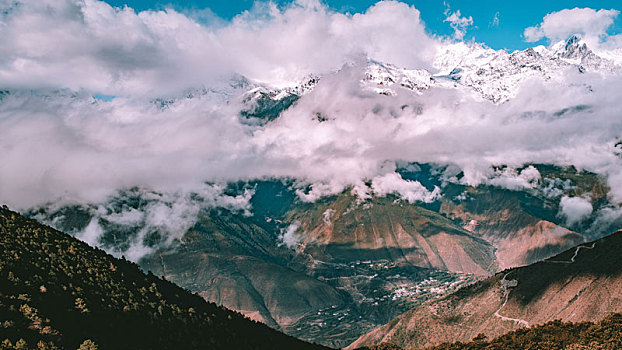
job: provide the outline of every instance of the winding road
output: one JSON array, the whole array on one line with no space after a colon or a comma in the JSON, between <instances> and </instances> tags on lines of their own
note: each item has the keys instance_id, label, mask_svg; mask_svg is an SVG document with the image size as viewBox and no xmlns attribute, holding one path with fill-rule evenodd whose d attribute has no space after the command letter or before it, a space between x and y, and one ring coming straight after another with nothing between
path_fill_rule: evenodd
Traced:
<instances>
[{"instance_id":1,"label":"winding road","mask_svg":"<svg viewBox=\"0 0 622 350\"><path fill-rule=\"evenodd\" d=\"M500 314L500 312L504 307L509 299L510 289L518 285L518 280L507 280L508 275L515 271L513 270L504 275L501 281L500 281L504 296L504 301L500 307L495 311L494 316L495 316L505 321L511 321L517 323L522 326L529 327L529 323L523 319L513 318L507 317ZM576 249L573 255L569 261L557 261L545 260L545 262L550 263L566 264L570 264L574 263L576 258L578 254L581 249L593 249L597 242L593 242L591 246L581 245L576 247Z\"/></svg>"},{"instance_id":2,"label":"winding road","mask_svg":"<svg viewBox=\"0 0 622 350\"><path fill-rule=\"evenodd\" d=\"M595 247L596 243L597 242L593 242L591 247L589 246L581 246L583 245L577 246L573 256L571 257L570 261L559 261L545 260L545 262L551 263L566 264L570 264L574 263L577 256L581 248L582 249L592 249Z\"/></svg>"},{"instance_id":3,"label":"winding road","mask_svg":"<svg viewBox=\"0 0 622 350\"><path fill-rule=\"evenodd\" d=\"M495 316L505 321L511 321L517 323L522 326L529 327L529 323L523 319L513 318L508 317L504 316L499 313L503 308L506 304L509 298L510 290L509 288L516 287L519 281L515 280L507 280L507 276L514 271L510 271L504 275L501 281L500 281L504 296L504 301L502 305L495 311L494 316Z\"/></svg>"}]
</instances>

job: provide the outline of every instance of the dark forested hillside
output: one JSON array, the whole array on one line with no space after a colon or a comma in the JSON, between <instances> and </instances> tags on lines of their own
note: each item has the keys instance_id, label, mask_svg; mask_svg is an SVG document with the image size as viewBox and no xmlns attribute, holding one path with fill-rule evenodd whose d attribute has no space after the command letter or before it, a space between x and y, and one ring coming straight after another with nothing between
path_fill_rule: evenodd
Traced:
<instances>
[{"instance_id":1,"label":"dark forested hillside","mask_svg":"<svg viewBox=\"0 0 622 350\"><path fill-rule=\"evenodd\" d=\"M218 349L314 349L319 347L282 334L262 324L250 321L239 314L205 301L200 297L151 274L144 274L135 263L115 258L68 235L37 223L3 207L0 211L0 349Z\"/></svg>"}]
</instances>

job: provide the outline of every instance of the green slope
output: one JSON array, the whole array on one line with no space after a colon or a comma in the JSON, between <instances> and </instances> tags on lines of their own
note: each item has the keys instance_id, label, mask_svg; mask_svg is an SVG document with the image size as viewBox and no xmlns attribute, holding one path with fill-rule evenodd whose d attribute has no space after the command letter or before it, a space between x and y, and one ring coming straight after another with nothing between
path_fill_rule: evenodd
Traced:
<instances>
[{"instance_id":1,"label":"green slope","mask_svg":"<svg viewBox=\"0 0 622 350\"><path fill-rule=\"evenodd\" d=\"M282 334L264 325L250 321L239 314L205 301L201 298L171 283L141 271L136 264L115 258L68 235L37 223L3 207L0 211L0 344L0 348L76 349L88 339L100 349L315 349L322 348Z\"/></svg>"}]
</instances>

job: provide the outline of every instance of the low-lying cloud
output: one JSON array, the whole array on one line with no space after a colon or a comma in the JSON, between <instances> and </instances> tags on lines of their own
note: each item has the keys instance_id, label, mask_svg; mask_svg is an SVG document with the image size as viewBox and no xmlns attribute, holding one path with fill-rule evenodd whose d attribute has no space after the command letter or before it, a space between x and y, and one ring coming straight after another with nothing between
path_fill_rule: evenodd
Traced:
<instances>
[{"instance_id":1,"label":"low-lying cloud","mask_svg":"<svg viewBox=\"0 0 622 350\"><path fill-rule=\"evenodd\" d=\"M49 0L0 3L0 33L5 43L0 48L0 89L9 92L0 94L0 200L16 208L28 208L48 203L89 203L102 211L80 234L85 241L96 242L101 235L100 219L132 226L135 221L169 232L174 240L196 217L197 208L189 194L202 193L205 183L222 184L232 181L272 178L294 178L301 199L310 201L351 188L359 196L396 194L405 200L430 202L442 195L442 189L427 188L418 182L404 179L397 173L397 164L412 162L442 164L462 175L458 181L473 186L485 184L516 190L533 188L541 178L536 168L523 166L535 163L571 165L607 176L612 202L622 202L622 163L615 147L622 133L622 89L620 76L567 70L562 81L533 78L522 82L515 98L497 105L462 87L437 87L418 92L394 84L392 97L361 86L369 61L378 60L409 68L431 68L437 48L445 46L444 39L427 35L416 8L397 2L381 2L360 14L348 15L336 13L317 1L298 2L283 8L263 2L229 22L207 27L173 10L135 13L131 8L115 9L100 1ZM318 84L275 120L262 126L241 122L242 96L251 87L265 84L284 85L310 74L322 75ZM104 208L117 191L135 187L159 193L170 198L140 211L110 212ZM576 212L577 203L566 202L564 214L571 222L587 210ZM294 231L284 231L282 239L290 247L295 241ZM91 97L96 93L113 96L109 102ZM150 249L136 244L136 257ZM178 217L181 221L162 221L162 217ZM212 206L227 206L225 202L213 201Z\"/></svg>"},{"instance_id":2,"label":"low-lying cloud","mask_svg":"<svg viewBox=\"0 0 622 350\"><path fill-rule=\"evenodd\" d=\"M563 217L566 221L567 225L571 226L582 221L586 219L591 215L593 211L593 207L589 199L589 198L565 196L561 198L560 205L560 211L559 215Z\"/></svg>"}]
</instances>

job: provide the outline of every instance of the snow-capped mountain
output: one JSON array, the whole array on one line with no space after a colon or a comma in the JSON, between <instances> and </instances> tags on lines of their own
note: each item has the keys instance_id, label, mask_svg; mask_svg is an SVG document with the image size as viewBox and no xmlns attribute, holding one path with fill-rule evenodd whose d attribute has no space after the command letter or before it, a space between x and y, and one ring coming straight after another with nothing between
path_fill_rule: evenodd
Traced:
<instances>
[{"instance_id":1,"label":"snow-capped mountain","mask_svg":"<svg viewBox=\"0 0 622 350\"><path fill-rule=\"evenodd\" d=\"M564 76L573 72L583 73L590 72L608 75L622 72L622 67L618 62L622 62L622 52L612 52L595 53L579 35L573 35L566 40L559 42L549 47L539 46L520 51L508 52L504 50L494 50L477 43L468 44L462 43L449 44L440 50L434 62L437 71L433 72L423 69L404 69L388 63L368 60L361 81L361 86L385 95L394 95L397 88L403 88L419 94L433 87L456 88L466 88L482 98L497 103L502 103L516 96L523 83L531 79L537 79L563 84ZM314 76L284 89L271 89L264 87L248 92L257 95L257 91L273 100L279 100L289 95L301 96L311 91L322 77Z\"/></svg>"},{"instance_id":2,"label":"snow-capped mountain","mask_svg":"<svg viewBox=\"0 0 622 350\"><path fill-rule=\"evenodd\" d=\"M397 86L413 91L420 94L434 85L434 80L431 73L424 69L414 70L403 69L391 64L386 64L376 61L370 60L365 71L365 76L362 80L362 84L381 94L392 95L396 92L393 89Z\"/></svg>"},{"instance_id":3,"label":"snow-capped mountain","mask_svg":"<svg viewBox=\"0 0 622 350\"><path fill-rule=\"evenodd\" d=\"M488 100L496 104L503 103L515 97L525 83L531 80L538 80L565 87L568 75L590 73L608 76L622 73L622 51L594 51L579 35L574 35L565 40L554 44L549 47L539 46L520 51L508 52L504 50L495 50L478 43L466 44L462 42L443 45L433 63L435 70L401 68L390 63L370 60L347 63L343 68L357 66L361 89L391 96L396 94L401 89L420 95L433 88L458 89L463 93L484 101ZM297 102L300 97L313 91L317 85L326 75L310 74L303 79L278 87L249 79L241 75L234 75L219 84L190 89L175 96L158 97L150 101L162 110L182 100L200 98L219 103L227 103L231 101L241 105L240 120L243 124L262 126L273 120ZM70 95L76 98L91 97L69 92L45 90L31 93L37 95ZM19 94L19 91L7 91L4 95Z\"/></svg>"},{"instance_id":4,"label":"snow-capped mountain","mask_svg":"<svg viewBox=\"0 0 622 350\"><path fill-rule=\"evenodd\" d=\"M436 61L439 72L434 77L437 84L443 86L460 85L468 87L483 97L497 103L501 103L515 97L522 84L529 79L538 79L563 83L563 77L570 72L577 72L581 73L590 72L609 74L620 72L621 67L612 60L600 56L593 52L579 36L573 35L567 40L553 45L549 48L540 46L510 53L503 50L493 50L479 44L473 44L469 46L463 43L454 44L447 47L439 56Z\"/></svg>"}]
</instances>

